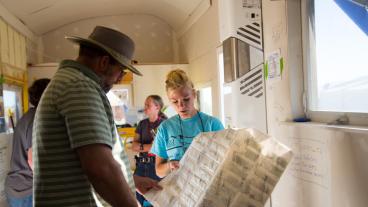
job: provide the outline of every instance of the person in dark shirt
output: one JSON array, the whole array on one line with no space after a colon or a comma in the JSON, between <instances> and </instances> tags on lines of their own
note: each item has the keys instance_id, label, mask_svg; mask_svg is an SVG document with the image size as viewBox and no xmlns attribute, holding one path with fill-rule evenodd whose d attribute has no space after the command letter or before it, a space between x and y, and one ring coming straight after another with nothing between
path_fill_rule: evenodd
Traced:
<instances>
[{"instance_id":1,"label":"person in dark shirt","mask_svg":"<svg viewBox=\"0 0 368 207\"><path fill-rule=\"evenodd\" d=\"M167 119L166 115L161 111L164 105L161 97L157 95L151 95L146 98L145 102L144 113L149 117L141 121L140 121L136 129L136 134L133 143L132 149L140 154L134 158L136 158L136 169L134 174L139 176L148 177L158 181L161 179L156 175L155 168L155 155L148 153L150 151L152 143L154 139L157 129L161 122ZM137 199L143 207L147 207L152 205L140 194L136 192Z\"/></svg>"},{"instance_id":2,"label":"person in dark shirt","mask_svg":"<svg viewBox=\"0 0 368 207\"><path fill-rule=\"evenodd\" d=\"M16 126L14 131L12 153L10 165L10 171L7 176L5 184L5 191L9 207L32 207L32 188L33 176L32 153L32 131L34 118L37 106L40 99L50 80L51 79L39 79L34 82L28 90L29 94L29 100L33 107L32 107L21 117Z\"/></svg>"}]
</instances>

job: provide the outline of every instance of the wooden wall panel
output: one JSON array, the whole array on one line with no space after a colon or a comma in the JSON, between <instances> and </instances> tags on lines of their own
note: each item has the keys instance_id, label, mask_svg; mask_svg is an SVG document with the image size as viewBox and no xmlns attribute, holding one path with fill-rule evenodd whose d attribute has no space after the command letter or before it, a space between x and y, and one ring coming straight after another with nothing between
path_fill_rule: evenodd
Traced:
<instances>
[{"instance_id":1,"label":"wooden wall panel","mask_svg":"<svg viewBox=\"0 0 368 207\"><path fill-rule=\"evenodd\" d=\"M26 70L27 68L27 63L26 46L26 38L22 35L20 35L20 49L21 61L20 68L21 68Z\"/></svg>"},{"instance_id":2,"label":"wooden wall panel","mask_svg":"<svg viewBox=\"0 0 368 207\"><path fill-rule=\"evenodd\" d=\"M9 25L8 28L8 37L9 53L9 62L7 62L11 65L15 65L15 58L14 41L14 31Z\"/></svg>"},{"instance_id":3,"label":"wooden wall panel","mask_svg":"<svg viewBox=\"0 0 368 207\"><path fill-rule=\"evenodd\" d=\"M14 59L15 59L14 62L14 66L18 67L16 68L21 68L21 60L22 62L21 57L22 59L21 55L20 40L20 36L18 32L14 31L14 56L15 54Z\"/></svg>"},{"instance_id":4,"label":"wooden wall panel","mask_svg":"<svg viewBox=\"0 0 368 207\"><path fill-rule=\"evenodd\" d=\"M7 25L1 18L0 21L0 48L1 58L1 62L6 63L10 62L9 61L9 55L8 38Z\"/></svg>"}]
</instances>

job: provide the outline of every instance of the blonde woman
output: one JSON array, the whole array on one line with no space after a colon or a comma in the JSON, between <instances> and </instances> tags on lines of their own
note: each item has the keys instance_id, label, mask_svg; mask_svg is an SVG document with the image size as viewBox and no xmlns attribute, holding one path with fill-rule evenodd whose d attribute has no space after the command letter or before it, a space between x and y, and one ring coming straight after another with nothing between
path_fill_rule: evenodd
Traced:
<instances>
[{"instance_id":1,"label":"blonde woman","mask_svg":"<svg viewBox=\"0 0 368 207\"><path fill-rule=\"evenodd\" d=\"M168 73L166 81L166 90L169 101L177 113L178 114L163 122L159 127L151 149L151 152L156 155L156 174L160 177L164 177L179 167L179 161L189 147L195 136L202 132L216 131L224 129L222 123L216 118L198 111L194 106L196 95L194 87L192 82L183 70L177 69Z\"/></svg>"}]
</instances>

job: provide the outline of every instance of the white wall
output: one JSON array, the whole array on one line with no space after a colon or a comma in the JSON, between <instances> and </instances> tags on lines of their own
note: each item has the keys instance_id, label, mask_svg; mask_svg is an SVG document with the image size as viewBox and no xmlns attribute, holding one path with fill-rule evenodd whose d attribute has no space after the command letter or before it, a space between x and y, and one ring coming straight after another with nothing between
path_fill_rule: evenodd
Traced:
<instances>
[{"instance_id":1,"label":"white wall","mask_svg":"<svg viewBox=\"0 0 368 207\"><path fill-rule=\"evenodd\" d=\"M132 84L133 102L133 106L138 107L143 107L146 97L153 94L160 95L163 99L165 105L169 105L166 92L165 85L166 76L169 71L176 69L181 69L188 72L188 64L157 64L155 65L135 65L138 70L144 75L142 76L138 76L134 75ZM47 63L41 64L29 68L28 72L29 80L29 85L31 85L34 80L41 78L52 78L57 71L58 63Z\"/></svg>"},{"instance_id":2,"label":"white wall","mask_svg":"<svg viewBox=\"0 0 368 207\"><path fill-rule=\"evenodd\" d=\"M140 77L138 76L134 76L133 81L133 87L134 105L138 107L143 107L145 99L149 95L155 94L161 96L163 100L165 105L169 105L169 103L166 92L165 85L166 76L169 71L176 69L181 69L187 72L188 70L188 64L169 64L165 65L138 65L136 66L139 71L144 75Z\"/></svg>"},{"instance_id":3,"label":"white wall","mask_svg":"<svg viewBox=\"0 0 368 207\"><path fill-rule=\"evenodd\" d=\"M217 47L220 46L218 18L218 0L213 0L212 5L199 19L198 21L193 24L189 30L180 37L178 37L180 52L180 62L189 62L189 69L188 67L189 74L195 86L198 86L210 84L212 89L213 115L219 117L220 113L220 94L218 88L219 84L217 60Z\"/></svg>"},{"instance_id":4,"label":"white wall","mask_svg":"<svg viewBox=\"0 0 368 207\"><path fill-rule=\"evenodd\" d=\"M367 136L355 134L353 135L344 132L306 124L280 124L278 128L280 131L278 139L293 149L294 156L285 173L276 187L272 195L272 207L364 207L368 203L367 192L367 169L362 170L362 165L365 161L368 150Z\"/></svg>"},{"instance_id":5,"label":"white wall","mask_svg":"<svg viewBox=\"0 0 368 207\"><path fill-rule=\"evenodd\" d=\"M42 78L47 78L51 79L57 71L58 63L47 63L43 64L39 64L28 68L28 86L32 86L30 85L36 80Z\"/></svg>"},{"instance_id":6,"label":"white wall","mask_svg":"<svg viewBox=\"0 0 368 207\"><path fill-rule=\"evenodd\" d=\"M73 59L77 56L78 46L63 38L67 35L74 35L87 38L92 31L94 27L98 25L110 27L120 31L132 38L135 43L135 52L134 59L138 60L139 63L173 63L174 59L173 36L172 28L163 20L151 15L137 14L126 14L126 15L99 17L86 19L69 24L47 33L42 36L44 51L44 62L58 62L61 60L66 58Z\"/></svg>"},{"instance_id":7,"label":"white wall","mask_svg":"<svg viewBox=\"0 0 368 207\"><path fill-rule=\"evenodd\" d=\"M346 132L323 128L309 124L299 125L293 124L285 126L284 121L291 121L294 115L300 115L300 101L292 105L299 108L293 111L291 103L294 93L302 88L302 81L291 80L291 74L298 74L302 69L300 65L301 50L297 48L300 44L301 38L294 35L299 32L291 32L299 25L294 22L289 22L295 28L288 28L288 16L293 14L288 13L287 2L291 6L297 2L293 0L281 1L262 0L265 57L271 52L280 49L285 62L282 80L273 83L267 82L267 101L268 131L272 136L276 137L293 149L295 157L272 194L272 207L351 207L361 207L366 206L368 202L367 197L368 193L366 185L367 176L368 134L351 134ZM293 97L293 99L297 99L301 97Z\"/></svg>"},{"instance_id":8,"label":"white wall","mask_svg":"<svg viewBox=\"0 0 368 207\"><path fill-rule=\"evenodd\" d=\"M78 47L63 38L66 35L75 35L87 37L96 25L103 25L118 29L132 38L136 44L136 50L134 58L138 60L139 64L162 63L189 63L188 72L196 87L206 85L212 86L213 115L219 116L220 99L218 87L217 48L220 44L219 38L218 19L218 1L214 0L211 7L182 35L178 38L166 22L153 16L147 15L125 15L94 18L83 20L63 26L42 36L42 44L44 53L43 62L58 62L64 58L74 59L77 55ZM141 101L139 97L136 101Z\"/></svg>"},{"instance_id":9,"label":"white wall","mask_svg":"<svg viewBox=\"0 0 368 207\"><path fill-rule=\"evenodd\" d=\"M368 149L364 150L357 144L368 145L368 136L365 134L365 140L362 139L358 142L357 138L358 134L343 133L343 136L335 136L331 138L331 146L332 150L331 155L331 204L332 207L343 207L347 206L356 207L365 207L368 203L368 188L367 186L368 174L364 173L363 167L367 168ZM341 133L336 131L334 133L336 134Z\"/></svg>"},{"instance_id":10,"label":"white wall","mask_svg":"<svg viewBox=\"0 0 368 207\"><path fill-rule=\"evenodd\" d=\"M356 133L351 133L349 134L348 134L351 138L353 153L356 160L359 164L357 168L358 168L358 173L361 175L359 176L364 178L365 179L361 181L361 185L366 187L365 192L368 192L368 166L367 162L368 148L368 140L367 142L368 137L367 135Z\"/></svg>"}]
</instances>

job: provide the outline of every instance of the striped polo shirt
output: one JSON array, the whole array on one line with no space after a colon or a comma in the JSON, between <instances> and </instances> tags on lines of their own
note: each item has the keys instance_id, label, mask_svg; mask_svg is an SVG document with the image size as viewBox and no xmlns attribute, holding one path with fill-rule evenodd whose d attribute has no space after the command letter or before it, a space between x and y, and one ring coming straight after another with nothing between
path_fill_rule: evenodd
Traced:
<instances>
[{"instance_id":1,"label":"striped polo shirt","mask_svg":"<svg viewBox=\"0 0 368 207\"><path fill-rule=\"evenodd\" d=\"M91 144L105 144L113 148L116 143L121 143L116 141L117 135L112 113L111 107L105 93L102 89L99 83L100 79L92 70L81 64L72 60L65 60L60 63L59 69L46 89L38 106L34 122L33 135L34 183L34 206L96 206L96 202L93 195L93 188L83 171L75 148ZM122 154L119 157L123 160L119 162L125 170L124 174L128 183L134 192L134 184L131 173L128 166L129 162L123 150L119 150Z\"/></svg>"}]
</instances>

